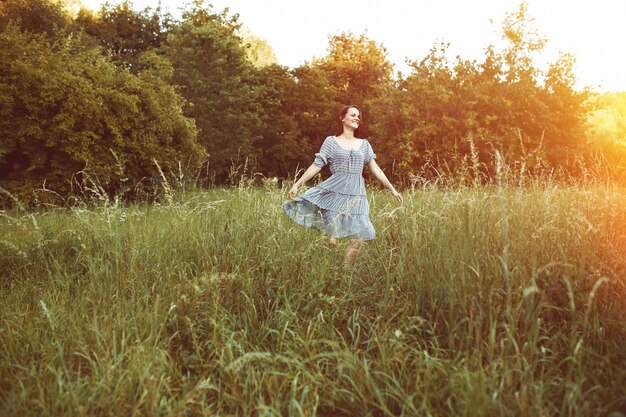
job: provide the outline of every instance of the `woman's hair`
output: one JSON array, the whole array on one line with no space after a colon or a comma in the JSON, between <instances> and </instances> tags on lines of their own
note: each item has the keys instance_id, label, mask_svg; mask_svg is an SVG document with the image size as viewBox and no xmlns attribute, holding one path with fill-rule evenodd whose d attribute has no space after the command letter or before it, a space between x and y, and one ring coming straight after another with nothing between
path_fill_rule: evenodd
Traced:
<instances>
[{"instance_id":1,"label":"woman's hair","mask_svg":"<svg viewBox=\"0 0 626 417\"><path fill-rule=\"evenodd\" d=\"M363 117L362 113L359 107L355 105L347 105L343 107L342 108L340 112L340 120L344 120L343 119L351 108L356 108L359 112L359 122L360 120L359 127L360 127ZM341 128L341 129L338 135L341 135L343 132L343 124ZM357 135L356 134L359 130L359 128L358 127L355 131L355 136Z\"/></svg>"}]
</instances>

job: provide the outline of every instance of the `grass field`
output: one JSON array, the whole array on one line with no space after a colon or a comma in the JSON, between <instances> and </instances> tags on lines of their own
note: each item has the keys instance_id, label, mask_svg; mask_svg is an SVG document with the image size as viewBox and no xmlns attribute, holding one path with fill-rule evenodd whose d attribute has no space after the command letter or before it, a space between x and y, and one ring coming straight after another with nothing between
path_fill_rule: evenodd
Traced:
<instances>
[{"instance_id":1,"label":"grass field","mask_svg":"<svg viewBox=\"0 0 626 417\"><path fill-rule=\"evenodd\" d=\"M54 209L36 213L4 212L0 218L0 414L4 416L277 416L622 416L626 414L626 189L596 186L583 188L548 187L428 189L405 192L405 204L399 209L387 193L371 191L371 215L378 238L364 245L359 262L352 270L341 267L347 241L332 251L315 232L295 226L282 212L283 192L266 189L218 189L176 196L171 204Z\"/></svg>"}]
</instances>

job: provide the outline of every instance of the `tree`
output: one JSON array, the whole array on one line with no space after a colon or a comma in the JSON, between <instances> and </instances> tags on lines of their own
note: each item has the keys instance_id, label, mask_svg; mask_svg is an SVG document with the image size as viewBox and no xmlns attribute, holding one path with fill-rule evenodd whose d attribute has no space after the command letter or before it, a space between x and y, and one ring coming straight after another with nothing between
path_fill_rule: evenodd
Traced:
<instances>
[{"instance_id":1,"label":"tree","mask_svg":"<svg viewBox=\"0 0 626 417\"><path fill-rule=\"evenodd\" d=\"M393 66L387 59L387 53L385 48L362 34L358 37L348 32L329 37L329 51L327 55L312 62L327 74L333 85L337 88L339 95L338 100L347 103L352 102L361 104L379 94L384 85L390 82Z\"/></svg>"},{"instance_id":2,"label":"tree","mask_svg":"<svg viewBox=\"0 0 626 417\"><path fill-rule=\"evenodd\" d=\"M545 105L549 118L544 119L546 136L552 151L547 154L552 165L572 165L576 163L576 157L585 155L584 148L587 141L585 127L588 113L592 108L589 101L590 90L576 91L574 87L575 79L573 68L575 60L573 55L564 53L560 55L559 59L551 64L547 72L543 91L545 98Z\"/></svg>"},{"instance_id":3,"label":"tree","mask_svg":"<svg viewBox=\"0 0 626 417\"><path fill-rule=\"evenodd\" d=\"M369 103L378 98L388 85L390 85L393 66L387 59L387 52L384 46L378 44L363 34L356 36L350 32L329 37L329 51L327 55L313 61L313 65L323 71L337 93L333 100L339 103L358 105L362 111L364 120L363 127L359 129L359 134L364 137L370 135L370 124L375 123L376 114L370 110Z\"/></svg>"},{"instance_id":4,"label":"tree","mask_svg":"<svg viewBox=\"0 0 626 417\"><path fill-rule=\"evenodd\" d=\"M271 65L278 65L278 61L273 49L269 43L255 34L250 30L246 28L241 28L238 33L242 40L248 60L253 63L254 67L261 68Z\"/></svg>"},{"instance_id":5,"label":"tree","mask_svg":"<svg viewBox=\"0 0 626 417\"><path fill-rule=\"evenodd\" d=\"M593 111L589 112L586 122L586 131L589 141L586 147L587 152L595 156L600 154L606 161L606 167L614 173L614 177L624 182L626 170L626 92L614 92L591 96L590 100Z\"/></svg>"},{"instance_id":6,"label":"tree","mask_svg":"<svg viewBox=\"0 0 626 417\"><path fill-rule=\"evenodd\" d=\"M259 69L257 75L259 88L261 92L258 103L262 125L260 131L262 138L256 146L257 151L255 155L258 160L258 169L267 176L273 176L286 177L294 174L298 166L302 167L306 160L311 158L311 149L310 144L304 141L302 132L298 124L297 105L294 95L297 85L295 78L287 68L276 65L270 65Z\"/></svg>"},{"instance_id":7,"label":"tree","mask_svg":"<svg viewBox=\"0 0 626 417\"><path fill-rule=\"evenodd\" d=\"M324 140L328 135L341 133L341 125L339 119L339 111L344 103L337 100L338 94L337 89L332 85L328 75L318 67L305 64L293 70L292 74L295 80L295 84L290 96L290 106L293 117L297 124L301 135L298 142L307 156L301 160L300 166L308 166L313 160L313 154L318 151Z\"/></svg>"},{"instance_id":8,"label":"tree","mask_svg":"<svg viewBox=\"0 0 626 417\"><path fill-rule=\"evenodd\" d=\"M541 169L546 163L555 166L572 166L584 140L583 124L587 108L585 104L587 93L574 91L573 57L565 55L551 65L548 71L542 71L535 63L534 55L542 49L546 41L533 27L526 5L522 4L504 19L502 30L506 46L499 52L492 44L485 49L485 57L481 62L464 60L460 56L451 61L447 56L447 45L434 46L423 60L410 62L412 70L406 78L398 80L397 88L392 89L373 104L375 113L382 117L374 127L378 134L387 134L389 138L382 146L385 153L393 157L393 164L401 171L419 173L425 165L433 166L437 173L445 172L456 173L466 169L470 162L484 174L494 175L494 151L500 152L509 163L523 165L525 170ZM389 160L382 163L389 169Z\"/></svg>"},{"instance_id":9,"label":"tree","mask_svg":"<svg viewBox=\"0 0 626 417\"><path fill-rule=\"evenodd\" d=\"M50 40L54 39L59 31L66 30L70 24L71 20L70 16L65 10L62 1L40 0L2 0L0 3L0 28L6 28L10 22L14 22L24 31L35 34L43 34Z\"/></svg>"},{"instance_id":10,"label":"tree","mask_svg":"<svg viewBox=\"0 0 626 417\"><path fill-rule=\"evenodd\" d=\"M259 130L261 123L257 106L259 92L254 83L254 67L247 59L240 39L236 34L238 27L236 16L228 20L225 13L219 14L212 13L210 6L205 6L203 1L197 0L191 9L183 13L183 21L171 30L165 43L159 51L172 62L174 69L173 82L180 87L180 91L186 100L185 114L194 119L199 130L198 141L209 153L209 169L218 181L226 179L229 167L239 158L253 157L255 152L253 146L260 138Z\"/></svg>"},{"instance_id":11,"label":"tree","mask_svg":"<svg viewBox=\"0 0 626 417\"><path fill-rule=\"evenodd\" d=\"M162 14L160 8L154 10L147 8L140 12L133 11L128 0L113 6L108 3L104 4L98 13L94 13L85 9L81 9L74 22L77 29L83 30L107 50L111 52L112 59L132 71L137 72L142 69L139 65L139 56L144 52L158 48L164 43L167 36L167 32L173 25L172 17L168 14Z\"/></svg>"},{"instance_id":12,"label":"tree","mask_svg":"<svg viewBox=\"0 0 626 417\"><path fill-rule=\"evenodd\" d=\"M594 96L590 98L593 102L594 110L588 114L586 126L589 133L595 140L607 141L626 146L626 92L612 92Z\"/></svg>"},{"instance_id":13,"label":"tree","mask_svg":"<svg viewBox=\"0 0 626 417\"><path fill-rule=\"evenodd\" d=\"M180 162L196 167L205 155L196 142L196 131L193 121L182 115L182 99L168 82L172 72L168 62L153 53L147 53L140 58L145 70L136 76L115 65L97 49L85 48L80 37L74 35L60 36L57 42L51 45L44 35L35 35L23 32L13 23L0 32L0 89L3 93L0 103L0 150L0 180L2 187L28 201L33 199L33 192L45 183L46 187L62 194L70 193L73 177L87 175L99 183L108 192L115 193L125 186L138 184L144 178L156 178L159 174L155 161L166 171L175 168Z\"/></svg>"}]
</instances>

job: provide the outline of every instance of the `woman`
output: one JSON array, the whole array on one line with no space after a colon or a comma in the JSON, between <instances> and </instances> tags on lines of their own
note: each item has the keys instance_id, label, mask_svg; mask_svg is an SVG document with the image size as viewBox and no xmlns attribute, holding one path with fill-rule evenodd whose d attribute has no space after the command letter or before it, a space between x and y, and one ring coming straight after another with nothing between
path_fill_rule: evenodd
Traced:
<instances>
[{"instance_id":1,"label":"woman","mask_svg":"<svg viewBox=\"0 0 626 417\"><path fill-rule=\"evenodd\" d=\"M369 207L362 172L365 165L369 166L372 173L389 190L399 203L404 202L401 194L397 192L375 161L376 156L368 140L355 137L355 131L359 128L361 120L359 107L352 105L343 107L339 115L343 130L339 136L330 136L325 139L319 152L315 156L314 162L294 184L288 194L289 201L283 205L288 216L300 225L318 229L329 237L329 246L337 246L337 238L348 237L354 239L345 254L345 265L351 265L356 261L362 242L374 239L375 231L369 217ZM330 165L331 175L327 180L296 197L300 187L320 172L321 168L326 164Z\"/></svg>"}]
</instances>

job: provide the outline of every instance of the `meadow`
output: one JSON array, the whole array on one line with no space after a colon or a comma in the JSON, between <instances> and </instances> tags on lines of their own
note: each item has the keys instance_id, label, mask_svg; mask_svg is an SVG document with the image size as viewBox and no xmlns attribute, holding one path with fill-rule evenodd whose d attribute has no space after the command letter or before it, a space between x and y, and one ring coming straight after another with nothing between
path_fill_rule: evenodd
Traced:
<instances>
[{"instance_id":1,"label":"meadow","mask_svg":"<svg viewBox=\"0 0 626 417\"><path fill-rule=\"evenodd\" d=\"M427 187L404 192L405 204L399 208L386 192L370 190L371 215L378 237L364 246L357 266L343 268L344 241L335 249L328 248L318 233L294 225L283 213L284 190L244 187L180 193L159 204L120 204L115 202L31 211L17 209L0 213L0 415L6 416L542 416L625 416L626 408L626 189L600 184L579 187L547 184L521 187Z\"/></svg>"}]
</instances>

